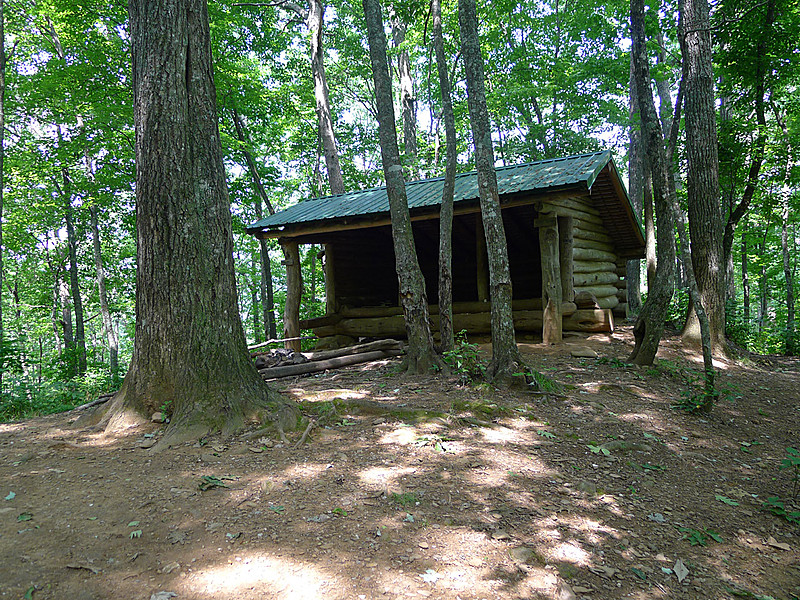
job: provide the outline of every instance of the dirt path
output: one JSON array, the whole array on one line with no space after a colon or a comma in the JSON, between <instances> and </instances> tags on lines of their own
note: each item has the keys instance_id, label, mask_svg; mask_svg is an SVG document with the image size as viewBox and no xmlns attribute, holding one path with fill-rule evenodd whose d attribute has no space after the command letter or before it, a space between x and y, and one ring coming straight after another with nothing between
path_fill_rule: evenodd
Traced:
<instances>
[{"instance_id":1,"label":"dirt path","mask_svg":"<svg viewBox=\"0 0 800 600\"><path fill-rule=\"evenodd\" d=\"M669 408L684 388L681 372L699 369L699 358L682 352L674 340L664 345L659 368L643 369L622 364L631 344L628 330L609 336L592 336L552 350L533 344L522 346L533 364L568 387L562 398L462 386L454 379L409 379L392 374L396 361L369 364L285 383L285 393L297 398L322 425L299 450L273 439L210 439L153 455L140 446L159 431L156 424L115 437L69 426L75 415L64 414L0 426L0 598L74 600L170 598L220 600L350 598L533 599L800 598L800 526L766 512L761 505L769 496L792 497L791 472L778 469L788 447L800 448L800 362L786 359L721 365L720 378L728 392L710 418L690 417ZM578 344L596 349L601 359L571 357L570 352Z\"/></svg>"}]
</instances>

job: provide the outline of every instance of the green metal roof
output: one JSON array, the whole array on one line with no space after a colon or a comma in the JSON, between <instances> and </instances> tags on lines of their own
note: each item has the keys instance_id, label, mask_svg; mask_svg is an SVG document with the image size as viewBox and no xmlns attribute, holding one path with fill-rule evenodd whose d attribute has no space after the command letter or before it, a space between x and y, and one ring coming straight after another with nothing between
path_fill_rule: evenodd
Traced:
<instances>
[{"instance_id":1,"label":"green metal roof","mask_svg":"<svg viewBox=\"0 0 800 600\"><path fill-rule=\"evenodd\" d=\"M543 192L569 188L578 188L584 191L590 190L598 176L609 163L613 163L610 150L594 153L495 168L500 196L524 192ZM247 227L247 232L251 234L277 230L288 225L303 226L299 224L390 213L385 186L366 190L352 192L300 202L289 208L262 219ZM406 192L410 211L440 205L444 177L406 182ZM456 176L454 203L479 199L477 173L473 171Z\"/></svg>"}]
</instances>

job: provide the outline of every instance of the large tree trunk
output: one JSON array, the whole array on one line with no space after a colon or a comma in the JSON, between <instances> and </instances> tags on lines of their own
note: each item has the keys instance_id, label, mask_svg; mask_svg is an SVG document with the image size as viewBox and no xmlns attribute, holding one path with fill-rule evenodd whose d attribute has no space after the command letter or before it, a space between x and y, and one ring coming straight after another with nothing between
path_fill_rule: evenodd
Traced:
<instances>
[{"instance_id":1,"label":"large tree trunk","mask_svg":"<svg viewBox=\"0 0 800 600\"><path fill-rule=\"evenodd\" d=\"M421 374L430 372L431 367L439 364L430 329L425 283L417 259L406 195L405 185L396 137L396 128L386 50L386 40L381 9L378 0L362 0L368 32L369 50L375 90L382 161L390 208L393 239L400 300L403 308L409 344L404 366L408 371Z\"/></svg>"},{"instance_id":2,"label":"large tree trunk","mask_svg":"<svg viewBox=\"0 0 800 600\"><path fill-rule=\"evenodd\" d=\"M455 124L447 62L444 46L442 29L440 0L432 0L433 36L441 94L443 119L445 127L446 151L446 165L440 213L439 268L439 304L441 348L443 352L454 350L454 337L452 303L452 230L454 190L456 171L456 137Z\"/></svg>"},{"instance_id":3,"label":"large tree trunk","mask_svg":"<svg viewBox=\"0 0 800 600\"><path fill-rule=\"evenodd\" d=\"M488 254L490 282L492 335L493 354L489 372L492 379L507 378L521 370L522 360L516 345L511 303L512 299L512 286L508 260L507 247L500 206L491 137L491 126L485 96L484 69L479 40L477 14L474 0L459 0L459 20L468 94L468 105L475 149L475 158L479 186L481 213Z\"/></svg>"},{"instance_id":4,"label":"large tree trunk","mask_svg":"<svg viewBox=\"0 0 800 600\"><path fill-rule=\"evenodd\" d=\"M635 346L630 360L637 364L653 364L662 333L667 309L673 293L673 286L675 262L674 227L672 204L669 197L671 177L664 147L660 123L655 109L650 83L650 77L644 25L644 13L643 0L631 0L632 59L641 123L642 141L651 171L655 209L658 231L658 264L653 284L648 291L648 296L634 327Z\"/></svg>"},{"instance_id":5,"label":"large tree trunk","mask_svg":"<svg viewBox=\"0 0 800 600\"><path fill-rule=\"evenodd\" d=\"M709 319L714 350L722 352L725 348L724 262L722 248L723 231L720 205L719 168L709 9L707 0L682 0L680 37L683 60L686 66L686 77L683 82L686 131L687 187L692 266L704 307ZM684 330L684 341L696 342L699 333L693 323L697 319L690 317Z\"/></svg>"},{"instance_id":6,"label":"large tree trunk","mask_svg":"<svg viewBox=\"0 0 800 600\"><path fill-rule=\"evenodd\" d=\"M227 434L239 428L251 414L277 422L284 427L296 427L298 416L295 406L269 390L260 378L249 355L239 314L233 262L232 224L218 129L206 0L131 0L129 4L136 134L137 282L135 339L131 365L121 389L105 414L110 427L118 426L132 416L147 416L166 404L172 420L158 448L220 430Z\"/></svg>"},{"instance_id":7,"label":"large tree trunk","mask_svg":"<svg viewBox=\"0 0 800 600\"><path fill-rule=\"evenodd\" d=\"M93 250L99 296L100 310L109 350L109 364L112 380L116 384L119 377L118 350L118 341L115 328L114 328L108 303L105 272L102 256L98 220L98 207L93 203L90 208L90 214L92 230Z\"/></svg>"}]
</instances>

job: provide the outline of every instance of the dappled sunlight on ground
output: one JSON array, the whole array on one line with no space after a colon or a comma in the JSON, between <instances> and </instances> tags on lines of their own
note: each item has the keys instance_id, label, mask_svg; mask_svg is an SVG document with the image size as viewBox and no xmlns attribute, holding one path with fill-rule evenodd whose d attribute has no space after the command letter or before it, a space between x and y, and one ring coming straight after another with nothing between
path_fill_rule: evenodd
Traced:
<instances>
[{"instance_id":1,"label":"dappled sunlight on ground","mask_svg":"<svg viewBox=\"0 0 800 600\"><path fill-rule=\"evenodd\" d=\"M336 399L342 399L346 400L353 399L360 399L368 397L368 393L351 389L337 388L311 391L298 387L285 389L286 394L298 401L321 402L330 401Z\"/></svg>"},{"instance_id":2,"label":"dappled sunlight on ground","mask_svg":"<svg viewBox=\"0 0 800 600\"><path fill-rule=\"evenodd\" d=\"M251 591L270 598L292 600L319 600L338 588L339 584L336 578L323 573L313 565L296 562L261 554L242 553L226 565L201 568L193 572L185 588L196 597L223 600L229 598L239 598L242 593Z\"/></svg>"}]
</instances>

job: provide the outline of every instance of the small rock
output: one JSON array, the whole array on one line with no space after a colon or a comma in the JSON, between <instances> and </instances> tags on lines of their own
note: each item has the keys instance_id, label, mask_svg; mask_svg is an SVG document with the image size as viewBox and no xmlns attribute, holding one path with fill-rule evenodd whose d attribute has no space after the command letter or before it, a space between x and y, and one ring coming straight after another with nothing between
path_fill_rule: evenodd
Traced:
<instances>
[{"instance_id":1,"label":"small rock","mask_svg":"<svg viewBox=\"0 0 800 600\"><path fill-rule=\"evenodd\" d=\"M492 534L492 538L496 540L503 541L512 539L511 538L511 537L506 531L498 529Z\"/></svg>"},{"instance_id":2,"label":"small rock","mask_svg":"<svg viewBox=\"0 0 800 600\"><path fill-rule=\"evenodd\" d=\"M165 574L169 574L176 570L180 569L181 564L177 562L173 562L165 566L161 569L161 573Z\"/></svg>"},{"instance_id":3,"label":"small rock","mask_svg":"<svg viewBox=\"0 0 800 600\"><path fill-rule=\"evenodd\" d=\"M577 596L575 594L573 590L568 584L564 582L560 582L556 596L556 600L577 600Z\"/></svg>"},{"instance_id":4,"label":"small rock","mask_svg":"<svg viewBox=\"0 0 800 600\"><path fill-rule=\"evenodd\" d=\"M523 546L519 546L509 550L509 554L512 560L518 565L527 564L533 564L539 562L539 556L533 549Z\"/></svg>"},{"instance_id":5,"label":"small rock","mask_svg":"<svg viewBox=\"0 0 800 600\"><path fill-rule=\"evenodd\" d=\"M428 543L424 542L421 542L417 545L422 549L428 549L429 547Z\"/></svg>"},{"instance_id":6,"label":"small rock","mask_svg":"<svg viewBox=\"0 0 800 600\"><path fill-rule=\"evenodd\" d=\"M321 523L331 519L331 515L326 514L322 514L306 518L307 521L312 522Z\"/></svg>"},{"instance_id":7,"label":"small rock","mask_svg":"<svg viewBox=\"0 0 800 600\"><path fill-rule=\"evenodd\" d=\"M177 594L173 592L165 591L159 591L151 595L150 600L168 600L172 598L176 598Z\"/></svg>"},{"instance_id":8,"label":"small rock","mask_svg":"<svg viewBox=\"0 0 800 600\"><path fill-rule=\"evenodd\" d=\"M578 491L583 492L589 495L597 495L597 485L592 482L583 480L578 482L575 487Z\"/></svg>"},{"instance_id":9,"label":"small rock","mask_svg":"<svg viewBox=\"0 0 800 600\"><path fill-rule=\"evenodd\" d=\"M151 421L155 423L160 423L164 422L164 416L162 412L154 412L151 417Z\"/></svg>"},{"instance_id":10,"label":"small rock","mask_svg":"<svg viewBox=\"0 0 800 600\"><path fill-rule=\"evenodd\" d=\"M482 567L484 563L482 562L484 561L479 558L475 557L476 558L471 558L468 562L468 563L471 567L478 568Z\"/></svg>"},{"instance_id":11,"label":"small rock","mask_svg":"<svg viewBox=\"0 0 800 600\"><path fill-rule=\"evenodd\" d=\"M649 520L659 523L664 523L666 520L664 516L660 513L652 513L647 516Z\"/></svg>"},{"instance_id":12,"label":"small rock","mask_svg":"<svg viewBox=\"0 0 800 600\"><path fill-rule=\"evenodd\" d=\"M139 447L143 449L148 449L156 445L157 441L155 438L147 438L140 442Z\"/></svg>"},{"instance_id":13,"label":"small rock","mask_svg":"<svg viewBox=\"0 0 800 600\"><path fill-rule=\"evenodd\" d=\"M573 586L572 589L574 593L587 594L592 592L593 590L592 588L581 586Z\"/></svg>"},{"instance_id":14,"label":"small rock","mask_svg":"<svg viewBox=\"0 0 800 600\"><path fill-rule=\"evenodd\" d=\"M589 347L582 346L572 349L570 353L572 357L579 358L597 358L599 354Z\"/></svg>"}]
</instances>

